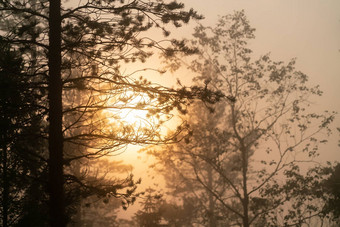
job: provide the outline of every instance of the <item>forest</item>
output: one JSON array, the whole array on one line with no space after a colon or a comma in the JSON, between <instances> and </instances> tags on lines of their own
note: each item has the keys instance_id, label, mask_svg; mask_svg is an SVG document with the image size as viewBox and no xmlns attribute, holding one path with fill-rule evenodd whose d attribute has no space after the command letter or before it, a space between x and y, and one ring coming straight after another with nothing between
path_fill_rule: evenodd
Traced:
<instances>
[{"instance_id":1,"label":"forest","mask_svg":"<svg viewBox=\"0 0 340 227\"><path fill-rule=\"evenodd\" d=\"M314 103L323 97L324 91L305 73L299 70L299 59L277 60L269 53L255 53L252 47L257 32L245 10L226 9L226 13L208 25L204 12L188 7L185 0L81 0L77 1L59 0L0 0L0 226L64 227L97 226L185 227L266 226L338 226L340 222L340 158L320 159L334 137L337 150L328 151L334 154L340 150L340 128L335 104L333 109L324 109ZM183 38L175 34L191 27L193 32ZM132 161L136 158L149 160L142 166Z\"/></svg>"}]
</instances>

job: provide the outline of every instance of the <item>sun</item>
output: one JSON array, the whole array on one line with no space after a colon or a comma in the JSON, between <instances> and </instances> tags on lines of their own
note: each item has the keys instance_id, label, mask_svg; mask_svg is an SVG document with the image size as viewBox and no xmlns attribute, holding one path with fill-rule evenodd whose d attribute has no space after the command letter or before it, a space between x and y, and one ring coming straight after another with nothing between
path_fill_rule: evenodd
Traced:
<instances>
[{"instance_id":1,"label":"sun","mask_svg":"<svg viewBox=\"0 0 340 227\"><path fill-rule=\"evenodd\" d=\"M159 119L151 114L148 110L154 108L154 100L151 100L150 97L143 93L136 93L132 91L127 91L123 93L116 97L112 98L109 108L105 110L106 114L105 114L108 121L113 124L127 126L132 127L136 130L142 128L148 127L152 127L159 123Z\"/></svg>"},{"instance_id":2,"label":"sun","mask_svg":"<svg viewBox=\"0 0 340 227\"><path fill-rule=\"evenodd\" d=\"M107 108L103 111L106 124L105 129L116 135L124 137L135 138L136 140L144 141L165 140L171 137L172 133L177 130L178 126L182 123L182 119L176 115L176 112L167 112L167 104L162 103L158 96L154 95L149 95L140 91L138 92L128 90L123 93L117 94L116 97L111 97L109 108Z\"/></svg>"},{"instance_id":3,"label":"sun","mask_svg":"<svg viewBox=\"0 0 340 227\"><path fill-rule=\"evenodd\" d=\"M122 122L132 126L141 126L145 124L147 120L151 117L148 116L148 112L147 110L131 109L123 109L118 111L119 112L119 116Z\"/></svg>"}]
</instances>

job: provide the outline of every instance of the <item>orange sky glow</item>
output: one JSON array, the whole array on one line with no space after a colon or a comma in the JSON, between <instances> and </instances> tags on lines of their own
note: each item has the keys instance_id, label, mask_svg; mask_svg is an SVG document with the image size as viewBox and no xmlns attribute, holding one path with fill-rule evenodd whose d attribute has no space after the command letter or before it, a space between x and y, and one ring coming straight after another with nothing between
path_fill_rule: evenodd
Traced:
<instances>
[{"instance_id":1,"label":"orange sky glow","mask_svg":"<svg viewBox=\"0 0 340 227\"><path fill-rule=\"evenodd\" d=\"M254 1L246 0L242 1L236 0L216 0L212 1L200 0L183 0L187 7L192 7L206 17L199 23L214 26L219 16L223 16L236 10L244 9L251 25L256 28L255 39L251 41L250 46L254 53L254 58L270 52L273 59L287 61L292 58L297 58L297 68L309 76L311 84L320 86L324 93L322 97L313 101L312 111L327 110L340 112L340 104L339 100L340 94L340 12L340 0L292 0L284 1L260 0ZM126 163L134 165L133 173L138 177L143 177L142 189L151 184L161 183L161 177L152 178L147 176L150 170L148 166L153 159L137 152L142 147L136 146L129 146L125 152L114 158L123 159ZM168 86L174 86L177 77L186 83L190 83L192 76L189 71L182 70L172 75L168 73L161 75L155 72L146 71L140 73L146 78L153 82ZM338 142L340 138L339 134L335 129L327 144L320 146L320 161L335 160L340 161ZM128 110L121 113L121 117L129 123L135 123L146 114L137 110ZM172 36L179 38L189 38L197 22L192 23L180 29L172 31ZM152 67L160 64L157 58L152 58L143 68ZM121 212L120 217L127 218L137 209L133 207L126 212ZM340 127L339 113L333 125L333 129ZM122 66L122 70L130 71L130 67Z\"/></svg>"}]
</instances>

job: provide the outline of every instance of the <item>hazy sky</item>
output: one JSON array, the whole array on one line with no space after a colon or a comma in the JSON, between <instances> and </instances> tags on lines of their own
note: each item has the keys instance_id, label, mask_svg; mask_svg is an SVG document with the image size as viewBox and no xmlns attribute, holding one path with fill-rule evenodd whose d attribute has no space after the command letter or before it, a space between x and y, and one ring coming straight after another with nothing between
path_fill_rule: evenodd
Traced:
<instances>
[{"instance_id":1,"label":"hazy sky","mask_svg":"<svg viewBox=\"0 0 340 227\"><path fill-rule=\"evenodd\" d=\"M250 42L250 46L256 57L270 52L273 59L277 61L282 60L287 62L292 58L297 58L297 69L308 75L312 85L320 85L325 94L319 100L313 100L313 110L327 110L340 112L340 4L340 0L229 0L181 0L189 8L193 8L205 16L204 20L198 21L203 24L214 26L220 16L232 13L236 10L244 9L252 27L256 29L255 34L256 38ZM321 160L336 160L340 161L340 149L337 145L340 138L340 134L334 131L329 143L324 146L320 146ZM120 158L129 159L137 168L137 172L144 176L147 172L147 166L138 164L137 154L129 149ZM173 78L165 77L160 77L158 74L148 78L155 82L164 80L166 84L178 77L182 80L190 81L191 77L190 72L185 73L181 72L174 75ZM196 24L194 23L172 32L172 36L190 38ZM339 113L332 128L340 127L340 115ZM150 72L148 72L146 76L150 76ZM139 147L134 147L135 151Z\"/></svg>"},{"instance_id":2,"label":"hazy sky","mask_svg":"<svg viewBox=\"0 0 340 227\"><path fill-rule=\"evenodd\" d=\"M315 100L313 105L316 110L327 110L340 112L340 0L213 0L209 1L203 0L185 0L184 2L188 7L192 7L205 16L204 20L200 21L201 24L214 26L219 16L229 14L236 10L244 9L252 27L256 28L255 36L255 40L251 41L250 46L255 55L259 56L269 52L274 60L280 60L287 61L292 58L297 58L297 69L308 75L312 85L320 85L325 94L319 100ZM331 139L332 143L328 145L326 151L319 151L325 154L323 160L340 160L340 150L337 146L337 142L340 138L339 133L335 132ZM334 127L340 127L340 114L338 114Z\"/></svg>"},{"instance_id":3,"label":"hazy sky","mask_svg":"<svg viewBox=\"0 0 340 227\"><path fill-rule=\"evenodd\" d=\"M270 52L273 60L282 60L287 62L292 58L297 58L297 69L303 72L309 76L311 84L315 85L319 84L324 92L323 100L316 104L321 105L323 109L336 110L340 113L340 102L337 101L340 96L340 64L340 0L209 0L178 0L186 4L187 8L193 8L206 18L198 22L207 26L209 25L214 26L220 16L233 13L233 11L244 9L252 27L256 29L255 34L256 38L250 42L250 46L256 57ZM172 35L178 38L184 37L189 39L193 32L193 28L198 24L191 22L189 26L184 26L183 28L172 31ZM162 80L162 78L152 78L152 80ZM190 74L188 73L189 80L190 82ZM156 32L154 35L158 36Z\"/></svg>"},{"instance_id":4,"label":"hazy sky","mask_svg":"<svg viewBox=\"0 0 340 227\"><path fill-rule=\"evenodd\" d=\"M332 110L340 112L340 9L340 0L229 0L181 0L186 6L193 8L205 16L204 20L200 21L201 24L214 26L219 16L229 14L236 10L244 9L252 27L256 28L256 38L249 44L255 55L259 56L270 52L273 60L282 60L286 62L292 58L297 58L297 69L307 74L310 78L310 83L314 85L320 85L325 94L319 100L315 100L314 107L315 110ZM320 148L321 160L340 160L340 149L337 145L337 141L340 140L340 133L334 132L330 143ZM142 156L141 160L137 160L137 154L130 149L120 157L128 159L134 163L135 169L135 175L144 177L144 183L150 183L147 179L148 170L147 165L143 161L148 157ZM193 31L194 23L171 33L176 36L189 37ZM131 215L139 206L130 208L128 212L122 212L122 217ZM339 113L333 128L340 127L340 117ZM188 78L180 78L190 80L190 75L188 72ZM154 179L154 182L160 182L160 179Z\"/></svg>"},{"instance_id":5,"label":"hazy sky","mask_svg":"<svg viewBox=\"0 0 340 227\"><path fill-rule=\"evenodd\" d=\"M214 25L220 15L231 13L235 10L239 10L244 9L246 14L249 19L251 24L256 30L256 39L252 41L251 46L254 52L259 55L271 52L271 56L276 60L288 60L296 56L298 69L310 76L312 84L320 84L325 93L325 100L323 100L329 107L335 108L340 112L340 102L337 101L340 94L340 17L340 0L334 0L248 0L215 0L211 1L201 0L186 0L185 3L200 12L205 16L205 20L200 22L206 25Z\"/></svg>"}]
</instances>

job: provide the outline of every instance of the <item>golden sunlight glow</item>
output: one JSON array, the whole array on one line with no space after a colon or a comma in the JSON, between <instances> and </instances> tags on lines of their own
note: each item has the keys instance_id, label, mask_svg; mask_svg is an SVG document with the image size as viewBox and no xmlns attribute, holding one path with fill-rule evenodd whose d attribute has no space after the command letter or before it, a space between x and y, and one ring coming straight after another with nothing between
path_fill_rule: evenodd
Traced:
<instances>
[{"instance_id":1,"label":"golden sunlight glow","mask_svg":"<svg viewBox=\"0 0 340 227\"><path fill-rule=\"evenodd\" d=\"M146 103L150 102L150 98L145 94L140 93L136 95L133 91L128 91L115 98L115 102L113 103L111 108L107 110L107 120L111 123L117 124L117 123L121 124L125 126L132 126L136 130L147 127L152 127L159 123L159 120L155 117L150 115L148 109L143 108Z\"/></svg>"},{"instance_id":2,"label":"golden sunlight glow","mask_svg":"<svg viewBox=\"0 0 340 227\"><path fill-rule=\"evenodd\" d=\"M144 110L128 109L124 109L119 111L119 115L122 121L123 122L129 125L137 126L142 126L146 124L147 124L147 119L148 119L147 115L148 111Z\"/></svg>"}]
</instances>

